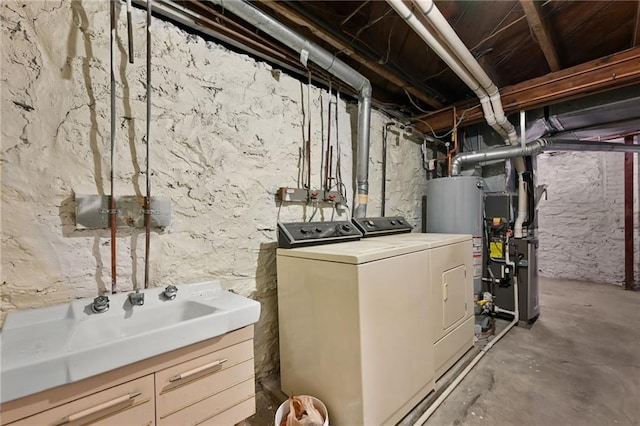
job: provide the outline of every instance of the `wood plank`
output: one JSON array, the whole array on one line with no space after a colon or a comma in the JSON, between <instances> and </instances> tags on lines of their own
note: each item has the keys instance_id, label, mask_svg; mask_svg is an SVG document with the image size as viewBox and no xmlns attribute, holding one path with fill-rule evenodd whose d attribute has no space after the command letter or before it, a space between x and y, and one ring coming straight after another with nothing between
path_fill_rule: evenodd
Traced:
<instances>
[{"instance_id":1,"label":"wood plank","mask_svg":"<svg viewBox=\"0 0 640 426\"><path fill-rule=\"evenodd\" d=\"M435 99L427 95L416 87L407 84L404 79L391 72L383 66L370 60L354 50L351 46L334 36L328 34L308 19L295 12L287 8L280 2L265 0L260 0L260 3L294 23L307 28L317 37L363 65L367 69L380 75L399 87L405 89L412 95L431 106L435 108L442 108L443 104Z\"/></svg>"},{"instance_id":2,"label":"wood plank","mask_svg":"<svg viewBox=\"0 0 640 426\"><path fill-rule=\"evenodd\" d=\"M508 115L523 109L530 109L579 98L633 84L640 83L640 47L636 47L570 68L555 72L504 88L501 93L504 109ZM451 106L438 111L417 117L425 121L436 131L451 128ZM477 100L458 103L455 106L459 112L472 108L465 115L465 119L461 126L477 123L483 120L482 112ZM430 131L429 126L419 123L415 125L422 131Z\"/></svg>"},{"instance_id":3,"label":"wood plank","mask_svg":"<svg viewBox=\"0 0 640 426\"><path fill-rule=\"evenodd\" d=\"M543 52L550 69L553 73L561 69L554 36L548 22L540 12L539 3L533 0L520 0L520 3L524 10L527 21L535 36Z\"/></svg>"}]
</instances>

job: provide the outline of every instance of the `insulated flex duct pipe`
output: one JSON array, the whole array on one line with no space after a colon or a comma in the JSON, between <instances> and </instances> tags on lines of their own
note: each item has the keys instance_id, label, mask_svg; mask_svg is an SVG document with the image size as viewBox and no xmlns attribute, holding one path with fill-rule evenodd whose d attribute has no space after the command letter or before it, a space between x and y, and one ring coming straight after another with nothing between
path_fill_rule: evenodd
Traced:
<instances>
[{"instance_id":1,"label":"insulated flex duct pipe","mask_svg":"<svg viewBox=\"0 0 640 426\"><path fill-rule=\"evenodd\" d=\"M357 186L357 205L354 212L355 217L365 217L368 201L368 168L371 104L372 89L369 80L342 61L324 49L306 39L244 0L210 0L210 2L220 6L291 48L300 53L301 57L308 56L308 60L313 62L357 91L359 96L358 117L356 174Z\"/></svg>"},{"instance_id":2,"label":"insulated flex duct pipe","mask_svg":"<svg viewBox=\"0 0 640 426\"><path fill-rule=\"evenodd\" d=\"M532 155L544 151L594 151L617 152L640 152L640 145L629 145L607 142L584 141L578 140L548 139L540 138L525 145L524 147L515 145L513 146L503 146L493 149L482 151L467 152L458 154L453 158L452 175L459 175L461 171L462 165L494 160L500 160Z\"/></svg>"}]
</instances>

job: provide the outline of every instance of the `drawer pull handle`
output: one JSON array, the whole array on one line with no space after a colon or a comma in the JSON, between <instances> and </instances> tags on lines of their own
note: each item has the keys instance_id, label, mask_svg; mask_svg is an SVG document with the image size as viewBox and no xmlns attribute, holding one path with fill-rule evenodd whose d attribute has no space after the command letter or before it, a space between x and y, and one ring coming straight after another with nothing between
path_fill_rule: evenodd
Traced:
<instances>
[{"instance_id":1,"label":"drawer pull handle","mask_svg":"<svg viewBox=\"0 0 640 426\"><path fill-rule=\"evenodd\" d=\"M58 422L55 423L56 426L62 425L76 421L104 410L118 405L124 402L128 401L137 397L141 395L141 392L137 392L133 393L127 394L87 409L64 417Z\"/></svg>"},{"instance_id":2,"label":"drawer pull handle","mask_svg":"<svg viewBox=\"0 0 640 426\"><path fill-rule=\"evenodd\" d=\"M168 381L173 382L184 379L209 369L222 366L228 359L221 359L213 362L193 369L176 375L170 378Z\"/></svg>"}]
</instances>

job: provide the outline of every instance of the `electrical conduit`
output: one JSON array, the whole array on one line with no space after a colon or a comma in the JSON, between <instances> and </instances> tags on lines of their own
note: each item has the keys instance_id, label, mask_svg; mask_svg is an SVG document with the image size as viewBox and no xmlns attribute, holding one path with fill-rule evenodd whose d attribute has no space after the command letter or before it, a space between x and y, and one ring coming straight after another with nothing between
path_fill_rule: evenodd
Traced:
<instances>
[{"instance_id":1,"label":"electrical conduit","mask_svg":"<svg viewBox=\"0 0 640 426\"><path fill-rule=\"evenodd\" d=\"M146 193L144 211L145 235L145 262L144 289L149 288L149 271L150 267L149 260L150 251L151 209L151 187L150 164L150 152L151 104L151 35L152 13L152 0L147 0L147 20L146 24L147 28L146 57L146 112Z\"/></svg>"},{"instance_id":2,"label":"electrical conduit","mask_svg":"<svg viewBox=\"0 0 640 426\"><path fill-rule=\"evenodd\" d=\"M116 238L117 212L117 208L114 191L115 167L116 133L116 93L115 68L116 64L115 55L116 31L117 21L115 0L111 0L110 3L110 192L109 209L111 242L111 293L114 294L117 290L117 265Z\"/></svg>"},{"instance_id":3,"label":"electrical conduit","mask_svg":"<svg viewBox=\"0 0 640 426\"><path fill-rule=\"evenodd\" d=\"M358 117L356 174L357 186L357 205L354 212L355 217L365 217L368 201L368 171L371 101L372 89L369 80L335 56L319 46L306 39L244 0L210 0L211 3L222 6L224 10L230 12L273 37L289 47L302 54L308 54L308 59L316 64L357 91L359 96Z\"/></svg>"}]
</instances>

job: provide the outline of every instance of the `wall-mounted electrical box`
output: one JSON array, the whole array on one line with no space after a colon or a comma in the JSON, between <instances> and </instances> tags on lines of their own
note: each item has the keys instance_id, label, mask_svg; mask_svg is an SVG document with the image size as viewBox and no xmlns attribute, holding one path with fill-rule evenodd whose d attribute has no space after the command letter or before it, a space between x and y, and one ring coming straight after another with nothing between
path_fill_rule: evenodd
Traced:
<instances>
[{"instance_id":1,"label":"wall-mounted electrical box","mask_svg":"<svg viewBox=\"0 0 640 426\"><path fill-rule=\"evenodd\" d=\"M279 200L283 202L308 202L310 201L315 203L320 202L334 204L339 204L344 201L340 191L330 191L315 189L280 187L277 192Z\"/></svg>"},{"instance_id":2,"label":"wall-mounted electrical box","mask_svg":"<svg viewBox=\"0 0 640 426\"><path fill-rule=\"evenodd\" d=\"M323 196L323 201L330 203L334 203L337 204L342 202L343 201L341 193L337 191L324 191Z\"/></svg>"},{"instance_id":3,"label":"wall-mounted electrical box","mask_svg":"<svg viewBox=\"0 0 640 426\"><path fill-rule=\"evenodd\" d=\"M309 191L304 188L298 188L282 187L278 189L278 196L280 201L287 202L306 202L309 197Z\"/></svg>"},{"instance_id":4,"label":"wall-mounted electrical box","mask_svg":"<svg viewBox=\"0 0 640 426\"><path fill-rule=\"evenodd\" d=\"M110 196L104 195L76 195L76 229L106 229L110 227ZM144 217L145 196L116 196L116 227L141 228L145 226ZM152 197L150 202L151 218L151 227L155 228L169 226L171 217L171 203L169 199L165 199Z\"/></svg>"}]
</instances>

